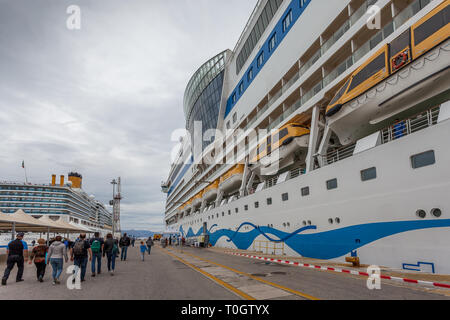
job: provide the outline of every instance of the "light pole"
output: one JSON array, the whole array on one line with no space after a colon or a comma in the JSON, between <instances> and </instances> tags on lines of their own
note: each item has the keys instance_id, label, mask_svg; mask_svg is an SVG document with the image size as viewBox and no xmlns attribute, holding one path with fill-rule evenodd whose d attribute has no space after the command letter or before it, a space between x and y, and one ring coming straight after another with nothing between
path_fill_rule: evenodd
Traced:
<instances>
[{"instance_id":1,"label":"light pole","mask_svg":"<svg viewBox=\"0 0 450 320\"><path fill-rule=\"evenodd\" d=\"M116 206L115 199L115 187L117 183L115 179L114 178L111 182L111 183L113 186L113 199L110 203L113 207L113 211L111 216L112 224L112 231L113 237L114 239L115 233L115 204Z\"/></svg>"}]
</instances>

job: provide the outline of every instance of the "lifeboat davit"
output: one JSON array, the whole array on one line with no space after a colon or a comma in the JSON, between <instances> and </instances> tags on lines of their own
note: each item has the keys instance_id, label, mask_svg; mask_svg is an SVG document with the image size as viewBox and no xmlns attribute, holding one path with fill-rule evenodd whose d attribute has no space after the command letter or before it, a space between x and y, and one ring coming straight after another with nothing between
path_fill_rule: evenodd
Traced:
<instances>
[{"instance_id":1,"label":"lifeboat davit","mask_svg":"<svg viewBox=\"0 0 450 320\"><path fill-rule=\"evenodd\" d=\"M208 186L204 191L203 196L203 200L207 202L205 203L209 203L215 200L216 200L218 193L219 188L219 184L220 180L218 179Z\"/></svg>"},{"instance_id":2,"label":"lifeboat davit","mask_svg":"<svg viewBox=\"0 0 450 320\"><path fill-rule=\"evenodd\" d=\"M243 164L238 164L230 170L220 178L219 189L225 193L226 194L230 193L239 189L241 186L243 178L244 168L245 168Z\"/></svg>"}]
</instances>

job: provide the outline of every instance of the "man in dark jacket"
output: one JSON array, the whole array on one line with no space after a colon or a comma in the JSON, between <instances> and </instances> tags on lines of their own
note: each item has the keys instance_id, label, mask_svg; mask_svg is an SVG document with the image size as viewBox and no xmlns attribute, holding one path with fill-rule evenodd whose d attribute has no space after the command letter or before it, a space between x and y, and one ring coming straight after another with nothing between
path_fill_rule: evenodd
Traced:
<instances>
[{"instance_id":1,"label":"man in dark jacket","mask_svg":"<svg viewBox=\"0 0 450 320\"><path fill-rule=\"evenodd\" d=\"M123 237L120 239L119 244L119 245L121 249L121 261L126 261L127 257L127 250L131 243L131 241L129 237L128 237L126 233L124 233Z\"/></svg>"},{"instance_id":2,"label":"man in dark jacket","mask_svg":"<svg viewBox=\"0 0 450 320\"><path fill-rule=\"evenodd\" d=\"M18 270L16 278L16 282L24 281L22 278L24 270L24 262L28 261L28 249L27 242L23 241L24 233L18 233L16 240L11 241L8 245L7 250L7 267L5 271L4 275L2 279L2 285L6 285L11 271L16 263L17 264Z\"/></svg>"}]
</instances>

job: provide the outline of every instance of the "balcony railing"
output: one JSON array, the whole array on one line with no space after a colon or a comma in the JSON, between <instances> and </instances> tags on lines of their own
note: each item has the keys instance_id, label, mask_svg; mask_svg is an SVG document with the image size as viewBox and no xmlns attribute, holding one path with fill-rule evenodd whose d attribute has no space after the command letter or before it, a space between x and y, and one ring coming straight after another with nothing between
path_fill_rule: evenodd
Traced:
<instances>
[{"instance_id":1,"label":"balcony railing","mask_svg":"<svg viewBox=\"0 0 450 320\"><path fill-rule=\"evenodd\" d=\"M381 144L385 144L394 141L437 124L440 111L440 106L437 106L408 119L400 121L391 126L385 128L380 131L381 137ZM354 142L353 144L336 149L329 152L324 156L321 156L323 165L329 165L335 163L353 156L356 145Z\"/></svg>"}]
</instances>

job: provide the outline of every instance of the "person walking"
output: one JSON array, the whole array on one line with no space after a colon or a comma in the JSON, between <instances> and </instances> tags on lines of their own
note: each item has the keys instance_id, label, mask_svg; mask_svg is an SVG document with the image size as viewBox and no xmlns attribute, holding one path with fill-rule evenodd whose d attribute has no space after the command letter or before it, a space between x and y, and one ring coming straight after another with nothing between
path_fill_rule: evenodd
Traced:
<instances>
[{"instance_id":1,"label":"person walking","mask_svg":"<svg viewBox=\"0 0 450 320\"><path fill-rule=\"evenodd\" d=\"M67 264L68 260L67 249L62 240L62 236L57 236L48 249L47 260L51 265L53 270L52 276L53 278L53 285L60 284L59 278L62 273L63 269L64 259Z\"/></svg>"},{"instance_id":2,"label":"person walking","mask_svg":"<svg viewBox=\"0 0 450 320\"><path fill-rule=\"evenodd\" d=\"M113 238L112 234L110 233L109 233L104 243L103 256L104 258L106 254L107 259L107 263L108 271L109 272L111 276L113 276L115 271L115 262L119 248L119 244L117 240Z\"/></svg>"},{"instance_id":3,"label":"person walking","mask_svg":"<svg viewBox=\"0 0 450 320\"><path fill-rule=\"evenodd\" d=\"M95 231L94 235L94 239L93 237L90 241L90 245L92 253L92 257L91 268L92 273L91 276L94 277L96 276L95 270L96 261L97 263L97 274L101 274L101 265L102 255L104 248L104 239L100 237L100 233Z\"/></svg>"},{"instance_id":4,"label":"person walking","mask_svg":"<svg viewBox=\"0 0 450 320\"><path fill-rule=\"evenodd\" d=\"M143 241L141 241L140 249L141 257L142 261L144 261L145 254L148 250L147 247Z\"/></svg>"},{"instance_id":5,"label":"person walking","mask_svg":"<svg viewBox=\"0 0 450 320\"><path fill-rule=\"evenodd\" d=\"M154 244L152 239L153 238L149 237L146 242L146 244L148 249L148 253L150 256L151 252L151 248Z\"/></svg>"},{"instance_id":6,"label":"person walking","mask_svg":"<svg viewBox=\"0 0 450 320\"><path fill-rule=\"evenodd\" d=\"M17 263L18 271L16 277L16 282L20 282L24 281L22 278L24 270L24 263L28 261L28 247L27 242L23 241L24 233L18 233L15 240L8 243L7 248L7 267L5 270L4 275L2 279L2 285L6 285L9 277L10 273Z\"/></svg>"},{"instance_id":7,"label":"person walking","mask_svg":"<svg viewBox=\"0 0 450 320\"><path fill-rule=\"evenodd\" d=\"M131 242L130 238L127 235L127 233L124 233L123 237L120 239L119 244L119 245L121 249L121 261L126 261L127 257L127 252L129 245L130 247Z\"/></svg>"},{"instance_id":8,"label":"person walking","mask_svg":"<svg viewBox=\"0 0 450 320\"><path fill-rule=\"evenodd\" d=\"M48 250L45 239L39 239L38 242L38 246L34 247L30 256L29 263L30 264L32 264L33 260L36 267L37 273L37 280L42 283L45 275L46 267L46 257Z\"/></svg>"},{"instance_id":9,"label":"person walking","mask_svg":"<svg viewBox=\"0 0 450 320\"><path fill-rule=\"evenodd\" d=\"M81 269L81 282L85 282L85 277L88 259L89 255L89 261L92 261L92 253L89 242L86 239L86 234L80 234L78 242L77 240L73 247L70 251L71 261L73 261L76 267L75 274L77 274L79 269Z\"/></svg>"},{"instance_id":10,"label":"person walking","mask_svg":"<svg viewBox=\"0 0 450 320\"><path fill-rule=\"evenodd\" d=\"M136 238L133 236L131 240L132 247L136 246L135 245Z\"/></svg>"}]
</instances>

